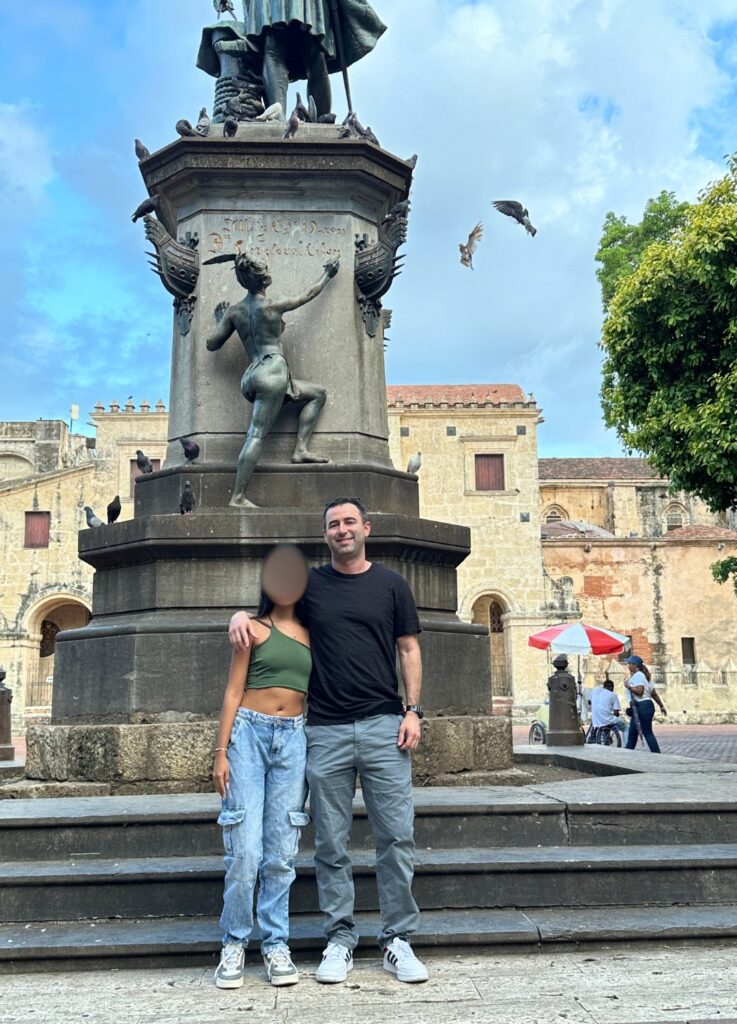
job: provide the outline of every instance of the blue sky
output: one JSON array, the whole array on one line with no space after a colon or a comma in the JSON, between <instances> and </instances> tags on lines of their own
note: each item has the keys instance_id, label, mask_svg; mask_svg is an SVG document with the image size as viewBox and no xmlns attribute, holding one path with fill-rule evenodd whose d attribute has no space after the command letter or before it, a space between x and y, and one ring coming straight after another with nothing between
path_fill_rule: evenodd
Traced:
<instances>
[{"instance_id":1,"label":"blue sky","mask_svg":"<svg viewBox=\"0 0 737 1024\"><path fill-rule=\"evenodd\" d=\"M390 29L373 54L352 70L354 101L362 122L371 124L384 146L402 156L419 153L405 270L387 298L395 313L386 363L389 383L517 382L535 395L545 414L539 446L543 455L618 455L617 439L603 427L598 398L600 303L593 259L606 210L638 218L648 197L667 187L688 200L720 172L737 135L737 0L476 0L373 0ZM0 362L4 390L0 419L66 418L71 402L82 406L81 425L96 402L168 399L171 302L147 267L143 232L129 217L144 194L131 143L139 135L152 150L172 140L174 121L212 103L212 80L194 66L201 27L212 20L211 0L35 0L32 5L3 4L0 39L0 199L4 210L0 278L4 331ZM490 208L495 198L521 198L540 232L534 240ZM472 274L459 266L457 245L480 218L486 227Z\"/></svg>"}]
</instances>

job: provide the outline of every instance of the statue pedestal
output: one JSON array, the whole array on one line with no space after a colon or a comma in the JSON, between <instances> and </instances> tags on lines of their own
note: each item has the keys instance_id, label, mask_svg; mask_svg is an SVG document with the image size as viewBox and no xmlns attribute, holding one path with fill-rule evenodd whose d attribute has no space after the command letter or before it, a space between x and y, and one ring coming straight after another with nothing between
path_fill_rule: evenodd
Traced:
<instances>
[{"instance_id":1,"label":"statue pedestal","mask_svg":"<svg viewBox=\"0 0 737 1024\"><path fill-rule=\"evenodd\" d=\"M411 166L365 141L338 140L335 126L303 125L295 141L281 141L282 128L247 124L235 140L218 137L177 141L146 160L141 169L148 188L162 197L161 216L177 239L197 234L200 268L190 320L179 311L174 324L168 455L163 469L137 482L134 519L79 533L80 557L95 568L92 622L57 638L52 724L31 730L27 771L31 778L106 781L145 789L171 783L196 789L208 786L215 726L231 659L225 631L233 610L258 604L261 560L274 543L299 543L313 565L328 561L320 514L326 500L355 493L367 502L373 526L368 556L400 572L413 588L423 627L424 703L433 719L427 726L428 739L458 747L458 771L502 769L512 764L509 723L492 718L487 630L457 619L456 568L470 551L468 528L419 519L417 479L393 468L389 455L382 331L368 335L354 280L355 236L375 240L387 209L408 195ZM291 465L296 419L288 408L279 416L247 494L261 508L240 510L227 507L250 410L238 389L247 358L236 336L214 354L204 347L223 304L243 297L230 264L202 265L210 255L249 249L269 262L273 294L294 293L319 277L324 263L338 252L342 269L317 300L285 317L284 346L293 376L325 385L329 396L311 447L332 460L328 465ZM190 480L197 501L195 514L181 517L177 509L184 480ZM194 466L185 465L180 437L198 442L202 454Z\"/></svg>"}]
</instances>

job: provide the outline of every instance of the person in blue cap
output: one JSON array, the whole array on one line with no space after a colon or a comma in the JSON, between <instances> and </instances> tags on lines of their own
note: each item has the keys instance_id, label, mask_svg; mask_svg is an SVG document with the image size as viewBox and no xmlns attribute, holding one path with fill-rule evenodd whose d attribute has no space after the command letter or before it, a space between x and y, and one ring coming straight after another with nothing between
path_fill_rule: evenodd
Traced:
<instances>
[{"instance_id":1,"label":"person in blue cap","mask_svg":"<svg viewBox=\"0 0 737 1024\"><path fill-rule=\"evenodd\" d=\"M663 715L667 715L667 711L658 694L652 681L651 674L641 657L633 655L625 660L630 673L630 679L623 684L629 692L632 712L632 722L626 744L627 749L635 749L638 735L642 734L651 752L660 753L660 748L657 740L653 733L652 726L655 710L655 703L657 703Z\"/></svg>"}]
</instances>

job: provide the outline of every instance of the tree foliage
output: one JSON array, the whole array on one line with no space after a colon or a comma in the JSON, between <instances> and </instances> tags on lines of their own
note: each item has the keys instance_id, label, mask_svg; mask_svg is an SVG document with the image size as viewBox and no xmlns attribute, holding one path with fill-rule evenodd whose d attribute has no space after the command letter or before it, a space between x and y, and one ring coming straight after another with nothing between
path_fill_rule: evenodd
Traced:
<instances>
[{"instance_id":1,"label":"tree foliage","mask_svg":"<svg viewBox=\"0 0 737 1024\"><path fill-rule=\"evenodd\" d=\"M675 193L663 190L658 196L647 201L642 220L639 224L630 224L625 216L618 216L611 211L606 214L600 244L595 259L600 265L595 272L601 286L603 305L607 308L620 282L637 268L645 251L651 243L668 241L677 229L684 225L690 206L685 202L678 202Z\"/></svg>"},{"instance_id":2,"label":"tree foliage","mask_svg":"<svg viewBox=\"0 0 737 1024\"><path fill-rule=\"evenodd\" d=\"M677 213L682 219L665 239L645 245L630 273L625 272L626 260L634 260L635 236L608 247L610 264L602 263L602 271L614 288L607 303L601 345L605 355L601 395L606 423L614 428L628 450L638 450L677 489L683 489L701 497L714 512L737 507L737 155L728 159L728 173L702 191L697 203ZM721 583L732 577L737 591L737 559L727 558L711 567L715 579ZM662 211L679 209L668 193L661 193ZM616 221L609 221L610 237L616 235Z\"/></svg>"},{"instance_id":3,"label":"tree foliage","mask_svg":"<svg viewBox=\"0 0 737 1024\"><path fill-rule=\"evenodd\" d=\"M615 429L626 448L639 450L678 489L684 489L702 498L715 511L734 507L737 491L737 161L732 158L726 175L703 190L697 203L685 210L683 222L667 241L651 243L643 252L638 265L628 276L621 277L607 308L601 344L605 354L601 395L606 422Z\"/></svg>"}]
</instances>

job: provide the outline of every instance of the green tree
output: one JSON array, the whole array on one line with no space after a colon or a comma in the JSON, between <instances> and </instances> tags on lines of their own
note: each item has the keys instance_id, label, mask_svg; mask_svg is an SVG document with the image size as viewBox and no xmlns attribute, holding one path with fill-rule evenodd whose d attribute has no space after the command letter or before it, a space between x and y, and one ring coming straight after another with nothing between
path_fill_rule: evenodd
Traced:
<instances>
[{"instance_id":1,"label":"green tree","mask_svg":"<svg viewBox=\"0 0 737 1024\"><path fill-rule=\"evenodd\" d=\"M646 246L635 269L626 276L622 273L607 306L601 344L604 354L601 396L606 423L615 429L627 449L640 451L657 471L670 478L672 485L701 497L714 512L737 506L737 258L737 156L728 159L728 173L701 192L697 203L683 211L683 222L664 240Z\"/></svg>"},{"instance_id":2,"label":"green tree","mask_svg":"<svg viewBox=\"0 0 737 1024\"><path fill-rule=\"evenodd\" d=\"M630 224L625 216L618 216L611 211L606 214L600 244L595 259L599 264L596 275L601 287L603 304L607 308L620 282L636 269L647 247L656 242L667 241L677 229L683 226L690 205L685 202L678 202L674 192L662 191L658 196L647 201L642 220L639 224Z\"/></svg>"}]
</instances>

